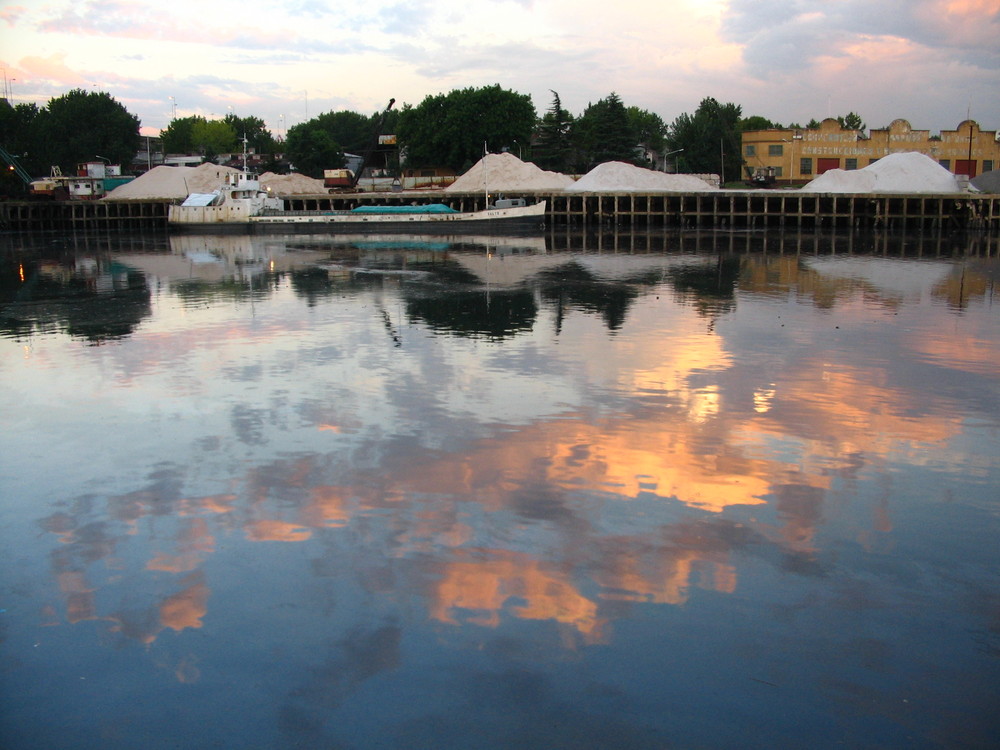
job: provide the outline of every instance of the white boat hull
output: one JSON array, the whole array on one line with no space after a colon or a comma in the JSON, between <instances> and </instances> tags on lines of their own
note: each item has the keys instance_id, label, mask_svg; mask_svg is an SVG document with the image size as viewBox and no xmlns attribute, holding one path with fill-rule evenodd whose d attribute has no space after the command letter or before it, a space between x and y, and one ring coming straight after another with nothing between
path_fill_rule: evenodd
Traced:
<instances>
[{"instance_id":1,"label":"white boat hull","mask_svg":"<svg viewBox=\"0 0 1000 750\"><path fill-rule=\"evenodd\" d=\"M543 226L547 203L542 201L529 206L494 208L474 212L444 213L381 214L377 213L271 211L256 215L222 210L236 206L204 207L204 216L195 215L201 208L185 209L184 215L173 206L167 222L173 230L210 232L223 231L242 231L254 233L275 232L309 232L320 233L363 232L397 232L442 234L512 232L539 229Z\"/></svg>"}]
</instances>

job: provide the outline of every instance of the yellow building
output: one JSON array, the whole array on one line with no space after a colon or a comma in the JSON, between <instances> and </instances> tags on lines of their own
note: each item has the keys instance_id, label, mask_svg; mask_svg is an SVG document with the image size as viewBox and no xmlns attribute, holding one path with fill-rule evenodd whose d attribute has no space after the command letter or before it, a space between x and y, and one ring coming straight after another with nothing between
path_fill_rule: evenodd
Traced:
<instances>
[{"instance_id":1,"label":"yellow building","mask_svg":"<svg viewBox=\"0 0 1000 750\"><path fill-rule=\"evenodd\" d=\"M778 183L804 183L831 169L860 169L891 153L900 152L919 152L929 156L954 173L972 178L1000 167L1000 143L997 131L984 131L974 120L964 120L954 131L944 131L933 137L928 130L914 130L906 119L895 119L887 128L870 130L867 136L861 131L843 128L836 119L826 118L817 129L775 129L747 131L742 134L742 154L746 168L754 172L773 175Z\"/></svg>"}]
</instances>

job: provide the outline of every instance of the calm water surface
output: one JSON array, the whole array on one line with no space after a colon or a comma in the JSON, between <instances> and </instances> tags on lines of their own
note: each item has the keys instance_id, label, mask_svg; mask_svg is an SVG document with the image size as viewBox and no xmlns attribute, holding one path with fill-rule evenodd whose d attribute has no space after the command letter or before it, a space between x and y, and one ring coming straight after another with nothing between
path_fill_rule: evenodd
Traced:
<instances>
[{"instance_id":1,"label":"calm water surface","mask_svg":"<svg viewBox=\"0 0 1000 750\"><path fill-rule=\"evenodd\" d=\"M982 748L1000 735L1000 307L996 242L720 235L451 241L404 238L9 237L0 239L0 744L5 748L429 748Z\"/></svg>"}]
</instances>

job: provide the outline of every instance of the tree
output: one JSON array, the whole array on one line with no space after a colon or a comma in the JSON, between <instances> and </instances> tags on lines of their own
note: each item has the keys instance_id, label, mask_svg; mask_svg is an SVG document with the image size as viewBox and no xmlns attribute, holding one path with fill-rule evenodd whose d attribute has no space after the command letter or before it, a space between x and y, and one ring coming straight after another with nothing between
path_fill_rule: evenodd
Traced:
<instances>
[{"instance_id":1,"label":"tree","mask_svg":"<svg viewBox=\"0 0 1000 750\"><path fill-rule=\"evenodd\" d=\"M631 105L626 110L630 127L636 139L637 144L647 152L651 151L661 154L666 150L666 139L668 128L659 115Z\"/></svg>"},{"instance_id":2,"label":"tree","mask_svg":"<svg viewBox=\"0 0 1000 750\"><path fill-rule=\"evenodd\" d=\"M35 104L22 103L12 107L6 99L0 99L0 146L10 153L32 178L42 176L49 173L47 158L42 152L37 141L35 123L39 110ZM6 163L0 162L0 195L15 195L26 191L26 186L21 178Z\"/></svg>"},{"instance_id":3,"label":"tree","mask_svg":"<svg viewBox=\"0 0 1000 750\"><path fill-rule=\"evenodd\" d=\"M324 169L340 168L346 165L345 153L364 155L372 145L377 135L392 133L396 127L397 113L391 110L387 113L380 111L367 116L351 111L326 112L306 122L294 126L289 130L284 149L295 167L305 174L320 177ZM374 132L380 122L382 126L380 134Z\"/></svg>"},{"instance_id":4,"label":"tree","mask_svg":"<svg viewBox=\"0 0 1000 750\"><path fill-rule=\"evenodd\" d=\"M101 157L114 164L129 165L137 152L141 141L139 133L139 119L106 92L88 92L81 89L75 89L51 100L35 119L39 144L44 144L51 164L60 166L66 172L73 170L78 163Z\"/></svg>"},{"instance_id":5,"label":"tree","mask_svg":"<svg viewBox=\"0 0 1000 750\"><path fill-rule=\"evenodd\" d=\"M345 159L343 150L326 129L312 121L298 124L289 129L286 140L285 149L289 159L299 172L312 177L321 178L324 170L344 167Z\"/></svg>"},{"instance_id":6,"label":"tree","mask_svg":"<svg viewBox=\"0 0 1000 750\"><path fill-rule=\"evenodd\" d=\"M573 116L562 107L558 92L552 91L553 97L552 104L538 125L536 142L532 152L533 160L541 169L562 172L570 171L573 150L570 135L573 124Z\"/></svg>"},{"instance_id":7,"label":"tree","mask_svg":"<svg viewBox=\"0 0 1000 750\"><path fill-rule=\"evenodd\" d=\"M574 124L572 135L577 154L576 166L579 171L586 172L598 164L611 161L634 163L638 162L636 148L638 141L629 119L627 111L619 96L613 92L608 96L594 104L590 104Z\"/></svg>"},{"instance_id":8,"label":"tree","mask_svg":"<svg viewBox=\"0 0 1000 750\"><path fill-rule=\"evenodd\" d=\"M160 136L163 149L165 153L174 154L184 154L191 153L196 150L192 132L195 122L205 119L199 116L190 116L183 118L176 118L171 121L166 128L162 130Z\"/></svg>"},{"instance_id":9,"label":"tree","mask_svg":"<svg viewBox=\"0 0 1000 750\"><path fill-rule=\"evenodd\" d=\"M324 113L312 119L311 124L324 130L330 135L331 139L343 147L344 152L362 155L372 141L374 123L372 118L353 111L343 110L341 111Z\"/></svg>"},{"instance_id":10,"label":"tree","mask_svg":"<svg viewBox=\"0 0 1000 750\"><path fill-rule=\"evenodd\" d=\"M270 131L266 129L264 121L260 118L254 116L240 117L230 112L223 120L232 130L235 134L239 150L242 151L242 141L246 137L248 148L257 154L264 155L272 154L278 150L277 142Z\"/></svg>"},{"instance_id":11,"label":"tree","mask_svg":"<svg viewBox=\"0 0 1000 750\"><path fill-rule=\"evenodd\" d=\"M851 130L862 131L866 129L866 125L859 115L852 111L845 116L838 116L837 120L842 128Z\"/></svg>"},{"instance_id":12,"label":"tree","mask_svg":"<svg viewBox=\"0 0 1000 750\"><path fill-rule=\"evenodd\" d=\"M733 103L721 104L712 97L703 99L693 116L685 113L676 118L670 129L669 144L672 150L684 149L677 161L683 166L684 171L700 173L716 173L737 178L741 173L743 162L738 134L740 130L741 107Z\"/></svg>"},{"instance_id":13,"label":"tree","mask_svg":"<svg viewBox=\"0 0 1000 750\"><path fill-rule=\"evenodd\" d=\"M399 114L397 134L401 149L405 151L407 165L411 167L446 166L462 172L483 157L484 151L496 152L528 143L536 121L536 115L530 96L503 90L497 84L489 87L454 90L445 95L428 96L416 107L406 105Z\"/></svg>"},{"instance_id":14,"label":"tree","mask_svg":"<svg viewBox=\"0 0 1000 750\"><path fill-rule=\"evenodd\" d=\"M231 115L223 120L208 120L199 114L189 117L172 120L166 129L161 132L161 139L165 153L181 153L185 154L198 153L204 156L206 160L212 160L218 153L230 153L241 149L233 122L239 122L238 118L230 120ZM252 117L260 123L262 131L263 122Z\"/></svg>"},{"instance_id":15,"label":"tree","mask_svg":"<svg viewBox=\"0 0 1000 750\"><path fill-rule=\"evenodd\" d=\"M196 151L204 156L207 161L211 161L220 153L230 153L237 150L237 135L231 126L223 120L208 120L200 117L192 126L191 135Z\"/></svg>"},{"instance_id":16,"label":"tree","mask_svg":"<svg viewBox=\"0 0 1000 750\"><path fill-rule=\"evenodd\" d=\"M770 120L762 116L754 115L740 120L739 129L741 132L771 129L782 129L781 124Z\"/></svg>"}]
</instances>

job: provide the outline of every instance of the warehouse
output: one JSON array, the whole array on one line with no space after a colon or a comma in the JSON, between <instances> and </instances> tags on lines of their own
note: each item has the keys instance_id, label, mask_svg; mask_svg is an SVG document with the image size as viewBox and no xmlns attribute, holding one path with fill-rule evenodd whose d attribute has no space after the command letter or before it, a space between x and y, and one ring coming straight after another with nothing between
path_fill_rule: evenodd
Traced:
<instances>
[{"instance_id":1,"label":"warehouse","mask_svg":"<svg viewBox=\"0 0 1000 750\"><path fill-rule=\"evenodd\" d=\"M902 152L918 152L927 155L954 173L972 178L1000 167L1000 144L997 131L982 130L975 120L964 120L956 129L933 135L927 130L914 130L906 119L896 119L886 128L870 130L868 136L862 131L843 128L836 119L827 118L815 129L790 128L747 131L742 134L742 154L746 168L752 172L774 175L778 184L802 184L831 169L860 169L891 153Z\"/></svg>"}]
</instances>

